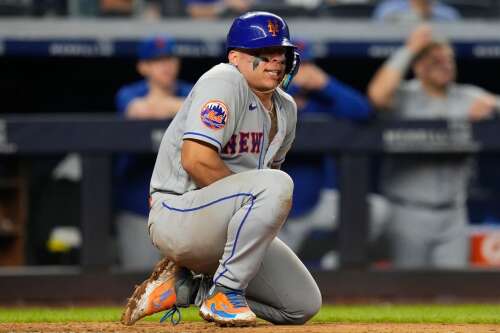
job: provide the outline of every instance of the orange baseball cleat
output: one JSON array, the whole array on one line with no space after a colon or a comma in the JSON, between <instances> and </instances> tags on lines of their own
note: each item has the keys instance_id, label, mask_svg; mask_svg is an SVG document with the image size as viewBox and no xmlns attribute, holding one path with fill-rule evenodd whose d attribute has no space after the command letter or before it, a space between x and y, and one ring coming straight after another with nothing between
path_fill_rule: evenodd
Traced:
<instances>
[{"instance_id":1,"label":"orange baseball cleat","mask_svg":"<svg viewBox=\"0 0 500 333\"><path fill-rule=\"evenodd\" d=\"M233 290L220 285L215 285L210 291L208 296L201 306L199 313L202 318L208 321L213 321L220 326L256 326L256 316L247 305L246 299L243 291Z\"/></svg>"},{"instance_id":2,"label":"orange baseball cleat","mask_svg":"<svg viewBox=\"0 0 500 333\"><path fill-rule=\"evenodd\" d=\"M180 269L171 261L165 258L156 265L151 276L136 288L133 294L129 299L121 318L122 325L132 325L137 321L144 317L161 311L173 309L175 307L176 299L175 285L177 273Z\"/></svg>"}]
</instances>

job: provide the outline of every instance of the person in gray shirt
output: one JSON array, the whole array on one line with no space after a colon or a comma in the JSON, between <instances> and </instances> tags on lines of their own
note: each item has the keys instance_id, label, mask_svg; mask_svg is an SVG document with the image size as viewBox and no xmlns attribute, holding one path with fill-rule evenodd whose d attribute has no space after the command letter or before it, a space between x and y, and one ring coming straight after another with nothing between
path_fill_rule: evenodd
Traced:
<instances>
[{"instance_id":1,"label":"person in gray shirt","mask_svg":"<svg viewBox=\"0 0 500 333\"><path fill-rule=\"evenodd\" d=\"M429 156L402 156L386 158L383 163L381 181L382 193L391 201L392 215L388 230L393 250L393 264L398 268L419 268L428 267L451 268L465 268L468 262L467 215L465 203L470 160L466 155L442 156ZM452 47L445 41L433 39L431 28L427 25L420 25L410 35L405 46L393 54L377 72L368 87L368 94L373 104L380 110L394 118L411 120L436 119L454 120L467 122L488 118L498 106L498 99L493 95L476 86L460 84L456 84L456 66ZM407 81L403 81L411 64L416 78Z\"/></svg>"}]
</instances>

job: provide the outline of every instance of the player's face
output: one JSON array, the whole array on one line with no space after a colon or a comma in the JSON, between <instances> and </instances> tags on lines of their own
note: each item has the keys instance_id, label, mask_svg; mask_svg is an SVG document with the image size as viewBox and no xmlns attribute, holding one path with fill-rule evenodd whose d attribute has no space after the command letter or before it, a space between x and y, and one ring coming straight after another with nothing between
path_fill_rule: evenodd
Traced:
<instances>
[{"instance_id":1,"label":"player's face","mask_svg":"<svg viewBox=\"0 0 500 333\"><path fill-rule=\"evenodd\" d=\"M420 80L431 85L442 88L447 86L450 83L455 80L456 74L456 68L453 50L447 46L441 46L433 49L416 64L417 74Z\"/></svg>"},{"instance_id":2,"label":"player's face","mask_svg":"<svg viewBox=\"0 0 500 333\"><path fill-rule=\"evenodd\" d=\"M174 85L178 75L180 64L179 59L174 57L164 57L160 58L147 61L146 66L146 71L145 75L151 83L165 89L169 89Z\"/></svg>"},{"instance_id":3,"label":"player's face","mask_svg":"<svg viewBox=\"0 0 500 333\"><path fill-rule=\"evenodd\" d=\"M285 72L286 63L284 47L275 47L246 51L237 51L238 54L236 64L239 70L245 78L252 89L258 92L268 92L277 88L283 79Z\"/></svg>"}]
</instances>

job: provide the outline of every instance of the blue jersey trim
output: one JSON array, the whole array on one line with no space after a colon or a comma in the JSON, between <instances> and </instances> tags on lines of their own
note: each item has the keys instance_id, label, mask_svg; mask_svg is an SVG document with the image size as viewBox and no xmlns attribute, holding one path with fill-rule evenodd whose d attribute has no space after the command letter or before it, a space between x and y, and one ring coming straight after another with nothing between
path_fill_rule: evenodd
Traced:
<instances>
[{"instance_id":1,"label":"blue jersey trim","mask_svg":"<svg viewBox=\"0 0 500 333\"><path fill-rule=\"evenodd\" d=\"M261 147L259 157L258 165L258 169L260 169L262 168L261 163L262 155L264 146L265 136L265 123L263 120L263 134L261 142Z\"/></svg>"},{"instance_id":2,"label":"blue jersey trim","mask_svg":"<svg viewBox=\"0 0 500 333\"><path fill-rule=\"evenodd\" d=\"M201 133L193 132L185 132L183 135L183 136L190 135L200 136L210 140L214 142L219 146L220 150L222 150L222 144L217 140L211 137Z\"/></svg>"},{"instance_id":3,"label":"blue jersey trim","mask_svg":"<svg viewBox=\"0 0 500 333\"><path fill-rule=\"evenodd\" d=\"M221 265L225 268L214 280L214 284L229 270L225 266L230 259L234 256L235 251L238 241L240 233L245 222L250 212L253 207L256 197L251 193L237 193L232 195L226 196L210 202L200 206L191 208L178 208L170 206L164 201L162 202L162 206L170 210L180 212L190 212L202 209L225 200L242 196L250 197L251 201L250 205L245 215L239 225L235 238L231 254Z\"/></svg>"},{"instance_id":4,"label":"blue jersey trim","mask_svg":"<svg viewBox=\"0 0 500 333\"><path fill-rule=\"evenodd\" d=\"M254 198L253 194L249 193L237 193L235 194L223 197L205 204L197 207L189 208L177 208L170 206L164 202L162 202L163 207L167 208L167 209L179 212L190 212L202 209L225 200L241 196L248 196L252 198L253 199Z\"/></svg>"}]
</instances>

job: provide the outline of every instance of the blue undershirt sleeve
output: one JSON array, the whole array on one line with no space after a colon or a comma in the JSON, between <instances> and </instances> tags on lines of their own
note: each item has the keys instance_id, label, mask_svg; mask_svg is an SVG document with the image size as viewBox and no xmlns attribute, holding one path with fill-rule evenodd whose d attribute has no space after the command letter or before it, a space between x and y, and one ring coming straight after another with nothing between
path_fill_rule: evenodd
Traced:
<instances>
[{"instance_id":1,"label":"blue undershirt sleeve","mask_svg":"<svg viewBox=\"0 0 500 333\"><path fill-rule=\"evenodd\" d=\"M318 96L329 104L325 111L339 117L343 117L351 119L361 120L368 119L373 114L373 110L366 97L354 89L332 77L330 77L326 86L321 91L317 92Z\"/></svg>"}]
</instances>

